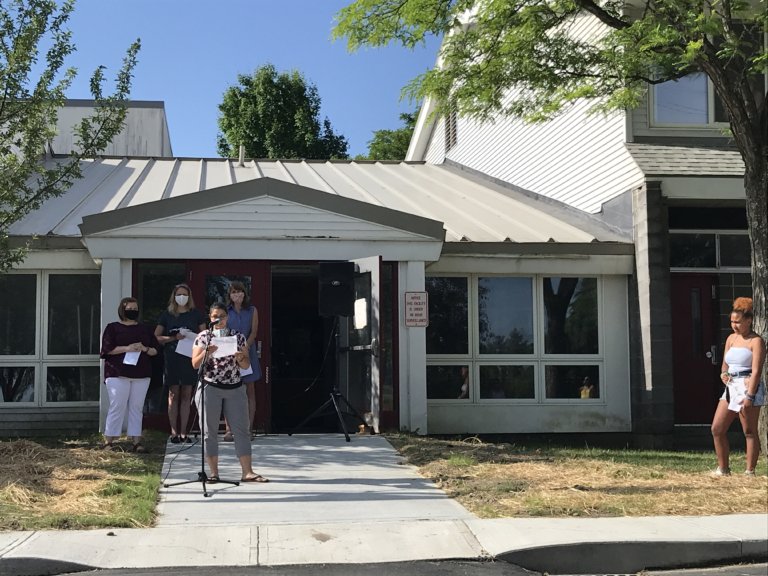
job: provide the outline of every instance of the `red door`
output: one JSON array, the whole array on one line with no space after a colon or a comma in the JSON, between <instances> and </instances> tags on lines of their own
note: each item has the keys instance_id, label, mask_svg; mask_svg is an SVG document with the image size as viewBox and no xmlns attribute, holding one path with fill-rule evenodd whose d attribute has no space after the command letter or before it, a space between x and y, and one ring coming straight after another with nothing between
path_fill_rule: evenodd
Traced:
<instances>
[{"instance_id":1,"label":"red door","mask_svg":"<svg viewBox=\"0 0 768 576\"><path fill-rule=\"evenodd\" d=\"M671 274L672 338L675 420L675 424L707 424L711 422L722 387L719 376L722 352L719 348L717 324L717 276L703 274Z\"/></svg>"},{"instance_id":2,"label":"red door","mask_svg":"<svg viewBox=\"0 0 768 576\"><path fill-rule=\"evenodd\" d=\"M244 284L252 305L256 307L259 319L256 343L261 352L260 363L262 378L255 383L256 405L253 428L256 432L269 432L271 428L271 396L269 367L270 363L270 346L268 340L270 331L270 310L268 304L269 268L264 261L192 261L189 267L189 282L198 307L207 311L209 306L217 301L225 302L229 281L240 281Z\"/></svg>"}]
</instances>

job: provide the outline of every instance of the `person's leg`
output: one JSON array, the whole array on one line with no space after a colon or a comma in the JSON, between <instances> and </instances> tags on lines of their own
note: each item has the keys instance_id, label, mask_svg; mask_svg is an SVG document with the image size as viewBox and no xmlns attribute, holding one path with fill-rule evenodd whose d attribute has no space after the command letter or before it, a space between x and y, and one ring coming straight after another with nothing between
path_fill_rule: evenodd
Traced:
<instances>
[{"instance_id":1,"label":"person's leg","mask_svg":"<svg viewBox=\"0 0 768 576\"><path fill-rule=\"evenodd\" d=\"M150 383L150 378L144 378L140 379L130 379L129 392L129 396L127 404L128 414L127 436L136 444L141 442L143 418L143 406Z\"/></svg>"},{"instance_id":2,"label":"person's leg","mask_svg":"<svg viewBox=\"0 0 768 576\"><path fill-rule=\"evenodd\" d=\"M724 473L729 472L729 445L727 435L728 429L738 414L728 409L728 402L725 400L719 400L711 427L711 431L718 463L718 468Z\"/></svg>"},{"instance_id":3,"label":"person's leg","mask_svg":"<svg viewBox=\"0 0 768 576\"><path fill-rule=\"evenodd\" d=\"M104 436L106 444L110 444L121 436L122 432L122 427L126 412L129 397L130 387L126 379L114 377L105 380L109 401L109 406L105 424Z\"/></svg>"},{"instance_id":4,"label":"person's leg","mask_svg":"<svg viewBox=\"0 0 768 576\"><path fill-rule=\"evenodd\" d=\"M248 482L267 482L267 479L256 473L252 467L252 451L250 433L248 427L248 415L247 396L244 385L230 392L224 403L224 413L232 429L235 445L235 449L242 471L241 481Z\"/></svg>"},{"instance_id":5,"label":"person's leg","mask_svg":"<svg viewBox=\"0 0 768 576\"><path fill-rule=\"evenodd\" d=\"M756 466L758 462L760 447L758 432L758 426L760 407L753 406L748 408L743 408L739 415L746 442L746 472L754 472Z\"/></svg>"},{"instance_id":6,"label":"person's leg","mask_svg":"<svg viewBox=\"0 0 768 576\"><path fill-rule=\"evenodd\" d=\"M168 413L171 431L171 435L173 438L178 437L177 424L178 423L180 386L177 384L169 386L168 397Z\"/></svg>"},{"instance_id":7,"label":"person's leg","mask_svg":"<svg viewBox=\"0 0 768 576\"><path fill-rule=\"evenodd\" d=\"M212 386L205 386L203 391L199 386L195 395L195 400L200 420L207 462L209 467L211 477L218 477L218 443L217 434L223 399L221 390ZM203 406L203 393L204 395L204 409Z\"/></svg>"},{"instance_id":8,"label":"person's leg","mask_svg":"<svg viewBox=\"0 0 768 576\"><path fill-rule=\"evenodd\" d=\"M254 429L254 422L256 407L255 382L246 382L245 385L248 403L248 416L249 414L248 425L249 433L252 433Z\"/></svg>"},{"instance_id":9,"label":"person's leg","mask_svg":"<svg viewBox=\"0 0 768 576\"><path fill-rule=\"evenodd\" d=\"M179 407L180 417L180 436L185 439L186 439L188 431L188 425L191 408L192 394L195 386L182 385L184 386L180 386L180 403Z\"/></svg>"}]
</instances>

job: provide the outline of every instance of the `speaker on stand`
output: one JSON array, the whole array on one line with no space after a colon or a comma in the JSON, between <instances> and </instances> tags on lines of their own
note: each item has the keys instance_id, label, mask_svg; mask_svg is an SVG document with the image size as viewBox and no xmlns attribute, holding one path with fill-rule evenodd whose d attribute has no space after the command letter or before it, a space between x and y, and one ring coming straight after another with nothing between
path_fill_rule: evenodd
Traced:
<instances>
[{"instance_id":1,"label":"speaker on stand","mask_svg":"<svg viewBox=\"0 0 768 576\"><path fill-rule=\"evenodd\" d=\"M340 318L354 316L354 262L319 262L318 310L320 316L334 317L334 334L336 350L336 373L329 399L295 427L289 436L302 429L305 424L317 417L327 414L331 408L335 411L341 428L345 436L346 441L350 443L350 437L342 414L353 416L364 425L366 421L360 416L339 389L339 367L341 359L340 334Z\"/></svg>"}]
</instances>

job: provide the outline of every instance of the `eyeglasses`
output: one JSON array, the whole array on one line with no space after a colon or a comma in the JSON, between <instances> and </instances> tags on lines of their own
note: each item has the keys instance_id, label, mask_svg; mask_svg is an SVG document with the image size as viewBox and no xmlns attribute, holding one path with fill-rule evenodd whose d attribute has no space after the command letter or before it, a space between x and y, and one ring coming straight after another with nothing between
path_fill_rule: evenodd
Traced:
<instances>
[{"instance_id":1,"label":"eyeglasses","mask_svg":"<svg viewBox=\"0 0 768 576\"><path fill-rule=\"evenodd\" d=\"M227 314L222 314L218 315L210 315L210 318L213 320L227 317Z\"/></svg>"}]
</instances>

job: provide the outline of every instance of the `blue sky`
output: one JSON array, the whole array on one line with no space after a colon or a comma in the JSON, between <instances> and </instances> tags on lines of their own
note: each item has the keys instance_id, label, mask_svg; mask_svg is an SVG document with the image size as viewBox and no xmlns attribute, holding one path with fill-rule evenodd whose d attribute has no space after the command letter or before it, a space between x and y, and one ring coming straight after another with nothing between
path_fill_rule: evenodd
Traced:
<instances>
[{"instance_id":1,"label":"blue sky","mask_svg":"<svg viewBox=\"0 0 768 576\"><path fill-rule=\"evenodd\" d=\"M413 111L419 104L400 99L401 88L410 80L433 66L439 43L433 39L427 46L412 51L395 46L349 53L343 41L332 41L330 37L335 13L353 0L229 0L220 2L197 0L78 0L70 24L77 51L66 63L78 68L78 77L67 95L72 98L89 98L88 79L99 64L107 66L108 78L113 78L130 43L138 37L142 43L131 96L137 100L164 100L173 149L175 156L215 157L218 108L223 92L237 81L237 74L249 74L262 64L273 63L280 72L296 69L317 86L322 102L321 117L328 116L336 133L346 135L351 156L364 153L374 130L400 127L399 113Z\"/></svg>"}]
</instances>

